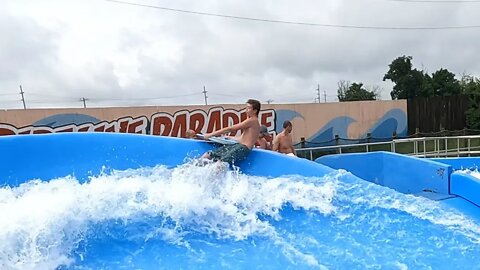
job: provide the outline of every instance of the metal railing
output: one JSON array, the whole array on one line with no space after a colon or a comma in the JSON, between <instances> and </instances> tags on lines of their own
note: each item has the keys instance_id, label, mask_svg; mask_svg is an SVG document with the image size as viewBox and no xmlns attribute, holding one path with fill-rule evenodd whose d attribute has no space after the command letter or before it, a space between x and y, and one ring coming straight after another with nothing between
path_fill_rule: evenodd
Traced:
<instances>
[{"instance_id":1,"label":"metal railing","mask_svg":"<svg viewBox=\"0 0 480 270\"><path fill-rule=\"evenodd\" d=\"M388 151L410 155L420 157L432 157L473 156L480 155L480 135L471 135L469 136L439 137L430 137L395 139L390 141L365 143L346 144L330 146L300 148L296 149L297 156L313 160L318 157L327 154L335 154L358 152Z\"/></svg>"}]
</instances>

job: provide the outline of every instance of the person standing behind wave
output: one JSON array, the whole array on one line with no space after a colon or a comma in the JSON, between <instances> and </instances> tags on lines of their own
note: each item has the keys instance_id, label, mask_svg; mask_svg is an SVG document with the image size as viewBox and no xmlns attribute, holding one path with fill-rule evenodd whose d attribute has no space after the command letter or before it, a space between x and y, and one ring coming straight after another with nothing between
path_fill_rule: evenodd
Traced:
<instances>
[{"instance_id":1,"label":"person standing behind wave","mask_svg":"<svg viewBox=\"0 0 480 270\"><path fill-rule=\"evenodd\" d=\"M284 121L283 126L284 130L276 136L273 142L273 145L272 150L292 156L296 156L295 150L293 146L293 142L291 134L293 127L291 122L287 120L288 121Z\"/></svg>"},{"instance_id":2,"label":"person standing behind wave","mask_svg":"<svg viewBox=\"0 0 480 270\"><path fill-rule=\"evenodd\" d=\"M263 149L270 150L272 149L271 140L271 138L269 142L266 137L270 137L270 135L266 126L262 125L260 127L259 139L258 137L256 144L255 142L255 147L258 148Z\"/></svg>"}]
</instances>

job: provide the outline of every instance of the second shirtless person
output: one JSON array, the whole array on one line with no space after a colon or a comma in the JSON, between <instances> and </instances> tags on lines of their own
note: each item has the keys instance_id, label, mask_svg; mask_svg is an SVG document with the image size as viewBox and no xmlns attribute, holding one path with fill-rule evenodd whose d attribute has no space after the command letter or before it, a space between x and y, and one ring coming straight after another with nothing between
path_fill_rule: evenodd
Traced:
<instances>
[{"instance_id":1,"label":"second shirtless person","mask_svg":"<svg viewBox=\"0 0 480 270\"><path fill-rule=\"evenodd\" d=\"M273 145L272 150L275 151L289 155L293 156L297 156L294 148L291 134L293 127L291 122L287 120L288 121L284 121L283 126L284 130L276 136L273 142Z\"/></svg>"}]
</instances>

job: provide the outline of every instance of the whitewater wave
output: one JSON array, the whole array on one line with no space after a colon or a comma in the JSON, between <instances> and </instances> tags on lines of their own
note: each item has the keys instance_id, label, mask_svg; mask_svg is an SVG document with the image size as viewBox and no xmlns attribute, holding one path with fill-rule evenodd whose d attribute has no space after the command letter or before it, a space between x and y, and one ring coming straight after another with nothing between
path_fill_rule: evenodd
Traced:
<instances>
[{"instance_id":1,"label":"whitewater wave","mask_svg":"<svg viewBox=\"0 0 480 270\"><path fill-rule=\"evenodd\" d=\"M45 181L33 180L16 187L0 188L0 269L43 269L150 268L173 267L216 264L222 268L248 264L250 268L274 269L327 268L338 266L367 269L382 266L402 269L441 265L450 260L465 266L478 264L480 229L476 222L437 202L404 194L360 180L342 170L320 177L289 176L270 178L245 175L220 163L208 163L203 166L191 162L172 168L163 166L109 172L93 177L83 184L71 176ZM144 263L145 258L149 258L151 264Z\"/></svg>"},{"instance_id":2,"label":"whitewater wave","mask_svg":"<svg viewBox=\"0 0 480 270\"><path fill-rule=\"evenodd\" d=\"M169 170L164 166L119 171L94 177L82 185L73 177L60 178L49 181L32 180L17 187L0 189L0 212L2 216L0 223L0 265L2 269L33 269L46 268L53 269L58 266L72 264L72 259L68 256L84 239L90 225L111 220L125 223L159 216L164 224L144 237L147 239L160 236L171 243L186 245L181 239L185 236L185 232L197 232L202 234L213 235L218 239L231 238L240 241L252 235L262 235L276 237L281 242L269 222L258 218L258 214L272 217L276 220L280 220L279 210L286 204L306 210L314 210L324 214L331 214L335 209L331 202L335 194L335 182L324 182L319 185L299 182L286 178L269 179L242 175L236 170L228 170L220 163L213 163L200 167L190 163Z\"/></svg>"}]
</instances>

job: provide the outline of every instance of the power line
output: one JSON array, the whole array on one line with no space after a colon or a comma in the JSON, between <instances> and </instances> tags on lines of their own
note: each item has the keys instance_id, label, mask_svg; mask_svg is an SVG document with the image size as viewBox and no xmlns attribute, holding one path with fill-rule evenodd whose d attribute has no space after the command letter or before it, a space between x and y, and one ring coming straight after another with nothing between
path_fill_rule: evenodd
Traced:
<instances>
[{"instance_id":1,"label":"power line","mask_svg":"<svg viewBox=\"0 0 480 270\"><path fill-rule=\"evenodd\" d=\"M423 27L394 27L372 26L347 25L327 24L313 23L282 20L265 19L221 14L180 9L135 3L123 1L113 0L103 0L105 1L120 4L150 8L182 13L192 14L204 16L208 16L232 19L252 21L260 22L273 23L296 25L304 26L323 27L335 28L356 29L381 30L442 30L463 29L480 28L480 25L454 26Z\"/></svg>"},{"instance_id":2,"label":"power line","mask_svg":"<svg viewBox=\"0 0 480 270\"><path fill-rule=\"evenodd\" d=\"M15 103L19 101L18 99L14 100L1 100L0 103L10 103L15 102Z\"/></svg>"},{"instance_id":3,"label":"power line","mask_svg":"<svg viewBox=\"0 0 480 270\"><path fill-rule=\"evenodd\" d=\"M66 99L60 99L62 100L56 99L45 99L29 100L29 102L34 103L43 103L45 104L50 103L54 104L54 103L58 104L59 103L71 103L80 101L83 102L83 107L86 108L86 101L96 102L109 101L135 101L154 100L165 99L181 97L190 96L193 94L186 94L184 95L167 96L163 97L141 98L87 98L83 97L79 98L63 97Z\"/></svg>"},{"instance_id":4,"label":"power line","mask_svg":"<svg viewBox=\"0 0 480 270\"><path fill-rule=\"evenodd\" d=\"M209 91L210 95L222 96L229 97L234 97L243 98L244 96L237 95L223 94L216 93Z\"/></svg>"},{"instance_id":5,"label":"power line","mask_svg":"<svg viewBox=\"0 0 480 270\"><path fill-rule=\"evenodd\" d=\"M294 94L291 93L287 94L279 95L275 93L275 96L273 96L277 99L283 99L283 100L291 98L300 98L304 100L310 99L309 98L310 94L306 94L302 95ZM216 93L208 90L209 96L220 96L225 97L240 98L244 99L246 97L243 95L238 95L224 94ZM267 102L269 101L272 102L275 100L266 97L262 99L266 100L264 101Z\"/></svg>"},{"instance_id":6,"label":"power line","mask_svg":"<svg viewBox=\"0 0 480 270\"><path fill-rule=\"evenodd\" d=\"M29 100L29 103L46 104L59 104L72 103L76 103L78 102L78 98L77 100L62 101L42 100Z\"/></svg>"},{"instance_id":7,"label":"power line","mask_svg":"<svg viewBox=\"0 0 480 270\"><path fill-rule=\"evenodd\" d=\"M301 93L304 95L297 94L298 92L298 91L294 93L289 93L280 95L275 93L275 97L278 98L283 98L298 97L305 98L307 98L305 99L310 98L311 95L307 93Z\"/></svg>"},{"instance_id":8,"label":"power line","mask_svg":"<svg viewBox=\"0 0 480 270\"><path fill-rule=\"evenodd\" d=\"M193 95L198 94L198 93L194 92L196 93L189 93L185 94L168 96L159 97L155 97L135 98L91 98L86 100L99 100L97 101L104 100L112 100L116 101L131 100L149 100L164 99L181 97ZM47 97L56 98L66 99L74 101L76 101L79 99L76 97L60 95L43 94L37 93L28 93L31 95Z\"/></svg>"},{"instance_id":9,"label":"power line","mask_svg":"<svg viewBox=\"0 0 480 270\"><path fill-rule=\"evenodd\" d=\"M275 103L284 102L309 102L310 104L311 98L312 97L293 97L295 98L289 98L285 99L285 98L281 99L277 99L276 98Z\"/></svg>"},{"instance_id":10,"label":"power line","mask_svg":"<svg viewBox=\"0 0 480 270\"><path fill-rule=\"evenodd\" d=\"M189 96L193 95L197 95L198 93L195 92L195 93L184 94L180 95L167 96L161 97L142 98L99 98L89 98L89 100L94 101L126 101L147 100L152 100L165 99L181 97Z\"/></svg>"},{"instance_id":11,"label":"power line","mask_svg":"<svg viewBox=\"0 0 480 270\"><path fill-rule=\"evenodd\" d=\"M47 97L53 98L68 99L73 99L72 97L68 96L61 96L55 95L45 94L35 93L31 93L29 92L30 95L38 96Z\"/></svg>"},{"instance_id":12,"label":"power line","mask_svg":"<svg viewBox=\"0 0 480 270\"><path fill-rule=\"evenodd\" d=\"M447 4L466 3L480 3L480 0L456 0L458 1L452 0L442 0L438 1L432 0L387 0L385 1L396 2L401 2L420 3L437 3L442 4L447 3Z\"/></svg>"}]
</instances>

